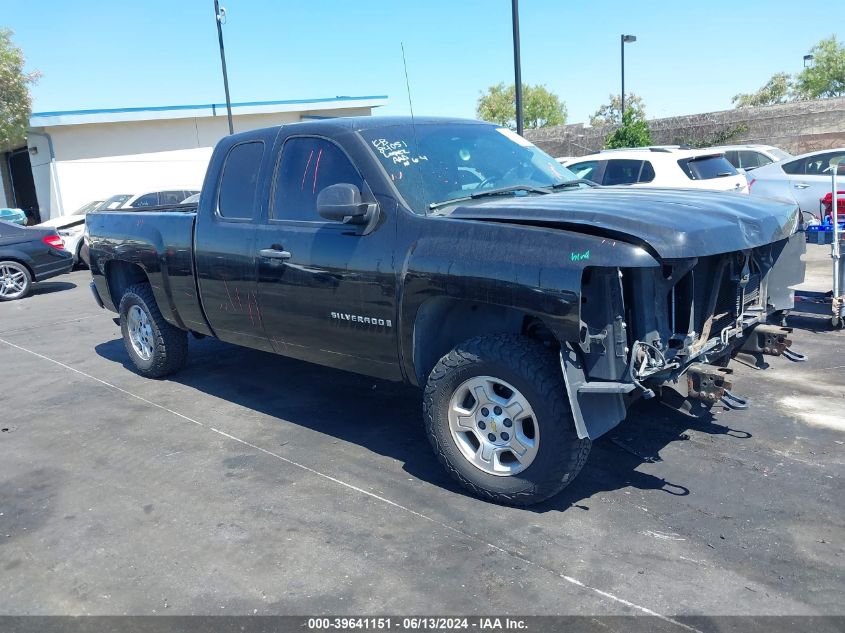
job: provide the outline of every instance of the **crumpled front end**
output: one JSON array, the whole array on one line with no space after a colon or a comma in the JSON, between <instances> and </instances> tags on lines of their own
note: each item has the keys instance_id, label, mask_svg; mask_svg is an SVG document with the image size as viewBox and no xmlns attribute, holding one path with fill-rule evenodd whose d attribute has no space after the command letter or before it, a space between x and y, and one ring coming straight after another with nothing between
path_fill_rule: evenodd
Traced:
<instances>
[{"instance_id":1,"label":"crumpled front end","mask_svg":"<svg viewBox=\"0 0 845 633\"><path fill-rule=\"evenodd\" d=\"M660 268L586 268L583 279L580 341L561 350L561 361L580 435L596 438L623 420L629 401L639 396L651 397L670 387L690 409L721 401L734 408L744 408L746 402L730 392L728 361L738 350L787 356L800 361L800 355L789 352L788 328L782 327L783 315L795 306L793 286L804 280L804 234L795 232L791 237L750 249L706 256L662 260Z\"/></svg>"}]
</instances>

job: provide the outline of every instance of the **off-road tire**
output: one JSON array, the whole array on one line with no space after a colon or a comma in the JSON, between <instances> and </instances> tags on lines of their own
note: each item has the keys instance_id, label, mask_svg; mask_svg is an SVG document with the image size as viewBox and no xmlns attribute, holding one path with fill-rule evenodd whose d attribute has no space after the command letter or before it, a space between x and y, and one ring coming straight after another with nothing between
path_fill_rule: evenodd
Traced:
<instances>
[{"instance_id":1,"label":"off-road tire","mask_svg":"<svg viewBox=\"0 0 845 633\"><path fill-rule=\"evenodd\" d=\"M578 439L557 355L536 341L520 335L501 334L474 338L460 344L439 360L430 374L425 388L423 406L426 431L435 453L450 475L476 497L502 504L524 506L541 502L557 494L575 478L587 460L591 446L590 439ZM450 400L455 390L469 378L486 375L500 379L514 386L529 401L540 430L540 440L537 455L527 468L515 475L499 476L487 473L473 465L459 450L449 429L448 411Z\"/></svg>"},{"instance_id":2,"label":"off-road tire","mask_svg":"<svg viewBox=\"0 0 845 633\"><path fill-rule=\"evenodd\" d=\"M121 330L126 350L133 364L141 375L150 378L161 378L174 373L182 368L187 360L188 345L186 332L168 323L161 314L149 284L143 283L130 286L123 294L119 307ZM146 314L151 323L153 334L153 352L150 359L145 360L135 350L131 342L127 326L127 314L133 305L138 305Z\"/></svg>"}]
</instances>

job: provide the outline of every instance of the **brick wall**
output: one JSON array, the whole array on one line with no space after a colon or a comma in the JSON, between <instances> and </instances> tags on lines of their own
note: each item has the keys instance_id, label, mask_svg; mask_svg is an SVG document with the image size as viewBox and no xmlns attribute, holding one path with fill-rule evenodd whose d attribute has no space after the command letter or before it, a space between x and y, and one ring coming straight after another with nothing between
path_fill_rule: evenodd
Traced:
<instances>
[{"instance_id":1,"label":"brick wall","mask_svg":"<svg viewBox=\"0 0 845 633\"><path fill-rule=\"evenodd\" d=\"M711 143L721 135L736 132L725 144L758 143L774 145L795 154L836 147L845 147L845 97L796 102L770 106L738 109L650 120L649 125L655 145L690 143ZM595 152L602 148L607 135L614 130L614 126L592 127L576 124L526 131L526 137L553 156L579 156Z\"/></svg>"}]
</instances>

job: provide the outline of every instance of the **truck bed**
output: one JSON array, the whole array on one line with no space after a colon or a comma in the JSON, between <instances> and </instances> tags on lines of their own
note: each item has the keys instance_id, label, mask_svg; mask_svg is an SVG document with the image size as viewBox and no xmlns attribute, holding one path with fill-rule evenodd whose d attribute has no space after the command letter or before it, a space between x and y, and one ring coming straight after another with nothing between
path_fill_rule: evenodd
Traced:
<instances>
[{"instance_id":1,"label":"truck bed","mask_svg":"<svg viewBox=\"0 0 845 633\"><path fill-rule=\"evenodd\" d=\"M211 333L203 315L198 294L192 244L196 214L196 206L180 205L176 207L151 208L143 211L133 210L88 213L86 221L89 245L92 254L91 269L97 290L108 308L118 310L120 298L113 295L105 280L110 277L106 273L110 266L138 265L146 272L163 318L179 327L206 334Z\"/></svg>"}]
</instances>

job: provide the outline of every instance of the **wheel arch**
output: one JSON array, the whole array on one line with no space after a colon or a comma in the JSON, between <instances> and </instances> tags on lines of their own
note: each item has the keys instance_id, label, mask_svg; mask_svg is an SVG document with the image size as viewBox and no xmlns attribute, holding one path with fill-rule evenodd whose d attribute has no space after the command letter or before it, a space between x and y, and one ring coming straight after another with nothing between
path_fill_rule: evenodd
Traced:
<instances>
[{"instance_id":1,"label":"wheel arch","mask_svg":"<svg viewBox=\"0 0 845 633\"><path fill-rule=\"evenodd\" d=\"M142 283L149 283L149 278L146 271L139 265L121 260L111 260L106 263L103 271L107 284L110 299L115 307L118 307L121 299L127 288L135 284Z\"/></svg>"},{"instance_id":2,"label":"wheel arch","mask_svg":"<svg viewBox=\"0 0 845 633\"><path fill-rule=\"evenodd\" d=\"M0 262L5 261L12 261L21 265L26 268L33 282L35 281L35 276L33 268L31 262L27 262L27 258L20 256L15 255L0 254Z\"/></svg>"},{"instance_id":3,"label":"wheel arch","mask_svg":"<svg viewBox=\"0 0 845 633\"><path fill-rule=\"evenodd\" d=\"M441 295L425 301L418 309L413 326L412 363L413 371L412 379L419 385L424 385L429 374L440 358L460 343L474 337L493 334L521 334L556 345L556 338L542 320L526 311L505 306Z\"/></svg>"}]
</instances>

